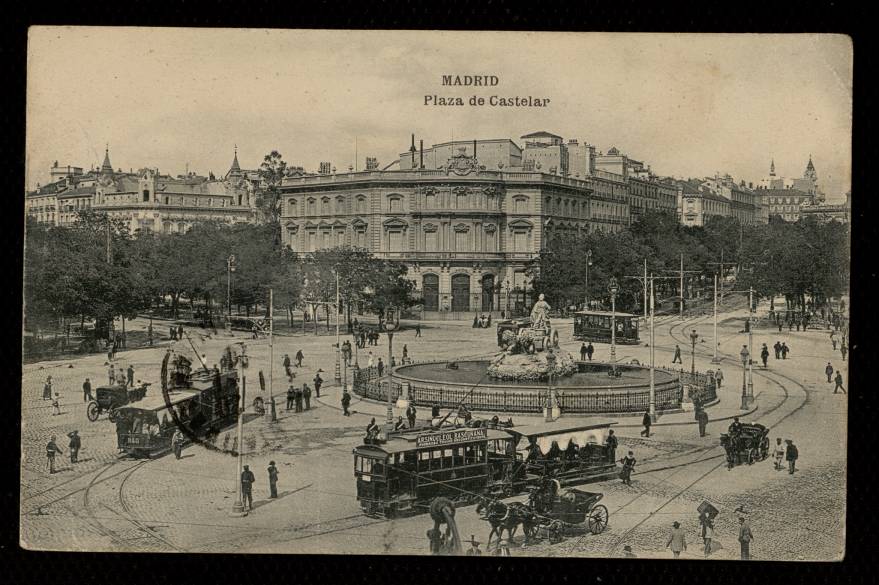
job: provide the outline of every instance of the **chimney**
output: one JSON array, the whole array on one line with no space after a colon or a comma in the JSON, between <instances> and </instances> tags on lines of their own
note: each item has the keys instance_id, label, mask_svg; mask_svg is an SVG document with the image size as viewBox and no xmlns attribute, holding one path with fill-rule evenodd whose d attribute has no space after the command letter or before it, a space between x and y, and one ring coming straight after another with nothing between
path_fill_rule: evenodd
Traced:
<instances>
[{"instance_id":1,"label":"chimney","mask_svg":"<svg viewBox=\"0 0 879 585\"><path fill-rule=\"evenodd\" d=\"M477 152L477 141L475 138L473 141L473 157L476 158Z\"/></svg>"},{"instance_id":2,"label":"chimney","mask_svg":"<svg viewBox=\"0 0 879 585\"><path fill-rule=\"evenodd\" d=\"M414 136L414 132L411 136L410 159L411 157L411 167L414 168L415 166L414 161L415 151Z\"/></svg>"},{"instance_id":3,"label":"chimney","mask_svg":"<svg viewBox=\"0 0 879 585\"><path fill-rule=\"evenodd\" d=\"M420 160L419 169L423 169L424 168L423 159L423 140L420 140Z\"/></svg>"}]
</instances>

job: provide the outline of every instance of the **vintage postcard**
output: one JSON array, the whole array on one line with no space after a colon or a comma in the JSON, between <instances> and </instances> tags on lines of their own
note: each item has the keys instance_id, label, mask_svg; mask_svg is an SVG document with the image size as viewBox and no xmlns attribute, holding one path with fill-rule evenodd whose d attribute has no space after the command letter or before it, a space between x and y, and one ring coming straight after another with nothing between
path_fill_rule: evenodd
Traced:
<instances>
[{"instance_id":1,"label":"vintage postcard","mask_svg":"<svg viewBox=\"0 0 879 585\"><path fill-rule=\"evenodd\" d=\"M843 35L643 34L59 27L31 27L28 46L20 514L20 543L25 549L55 551L295 553L644 558L703 560L839 561L845 556L853 42Z\"/></svg>"}]
</instances>

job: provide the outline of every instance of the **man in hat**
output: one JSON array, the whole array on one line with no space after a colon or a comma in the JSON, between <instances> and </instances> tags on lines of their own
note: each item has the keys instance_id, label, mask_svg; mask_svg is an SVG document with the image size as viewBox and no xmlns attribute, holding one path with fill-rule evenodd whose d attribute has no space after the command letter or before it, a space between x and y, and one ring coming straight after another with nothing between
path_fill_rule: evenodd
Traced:
<instances>
[{"instance_id":1,"label":"man in hat","mask_svg":"<svg viewBox=\"0 0 879 585\"><path fill-rule=\"evenodd\" d=\"M586 361L587 357L587 351L585 342L581 344L580 353L580 357L581 361Z\"/></svg>"},{"instance_id":2,"label":"man in hat","mask_svg":"<svg viewBox=\"0 0 879 585\"><path fill-rule=\"evenodd\" d=\"M312 393L311 388L307 384L303 384L303 397L305 405L305 410L310 410L310 401Z\"/></svg>"},{"instance_id":3,"label":"man in hat","mask_svg":"<svg viewBox=\"0 0 879 585\"><path fill-rule=\"evenodd\" d=\"M614 433L614 429L609 429L608 436L606 442L607 449L609 453L608 459L611 461L616 461L615 456L615 452L618 446L618 440Z\"/></svg>"},{"instance_id":4,"label":"man in hat","mask_svg":"<svg viewBox=\"0 0 879 585\"><path fill-rule=\"evenodd\" d=\"M783 465L782 461L784 460L785 452L785 448L783 444L781 438L777 438L775 447L773 452L775 460L775 469L779 470L783 469Z\"/></svg>"},{"instance_id":5,"label":"man in hat","mask_svg":"<svg viewBox=\"0 0 879 585\"><path fill-rule=\"evenodd\" d=\"M341 398L341 402L343 410L343 416L350 416L349 408L351 399L351 396L348 391L347 386L343 391L342 397Z\"/></svg>"},{"instance_id":6,"label":"man in hat","mask_svg":"<svg viewBox=\"0 0 879 585\"><path fill-rule=\"evenodd\" d=\"M323 371L323 370L319 368L313 380L315 388L315 394L316 398L320 398L320 389L322 385L323 381L320 375Z\"/></svg>"},{"instance_id":7,"label":"man in hat","mask_svg":"<svg viewBox=\"0 0 879 585\"><path fill-rule=\"evenodd\" d=\"M285 353L283 359L283 366L285 370L286 375L289 379L295 376L291 370L292 363L288 354Z\"/></svg>"},{"instance_id":8,"label":"man in hat","mask_svg":"<svg viewBox=\"0 0 879 585\"><path fill-rule=\"evenodd\" d=\"M750 556L749 552L750 542L754 539L749 525L744 516L739 516L740 526L738 539L740 543L741 553L741 560L750 560Z\"/></svg>"},{"instance_id":9,"label":"man in hat","mask_svg":"<svg viewBox=\"0 0 879 585\"><path fill-rule=\"evenodd\" d=\"M482 556L482 551L478 548L481 543L475 540L475 535L471 535L471 541L470 539L471 548L467 551L466 556Z\"/></svg>"},{"instance_id":10,"label":"man in hat","mask_svg":"<svg viewBox=\"0 0 879 585\"><path fill-rule=\"evenodd\" d=\"M833 393L836 394L840 390L845 394L846 392L843 386L843 378L841 372L837 370L835 378L835 387Z\"/></svg>"},{"instance_id":11,"label":"man in hat","mask_svg":"<svg viewBox=\"0 0 879 585\"><path fill-rule=\"evenodd\" d=\"M410 402L406 410L406 415L408 422L408 428L412 429L415 428L416 419L417 413L416 409L413 403Z\"/></svg>"},{"instance_id":12,"label":"man in hat","mask_svg":"<svg viewBox=\"0 0 879 585\"><path fill-rule=\"evenodd\" d=\"M296 363L296 367L302 367L302 363L304 359L304 355L301 349L299 350L298 350L295 356Z\"/></svg>"},{"instance_id":13,"label":"man in hat","mask_svg":"<svg viewBox=\"0 0 879 585\"><path fill-rule=\"evenodd\" d=\"M185 440L184 436L179 427L174 433L172 439L172 446L174 451L175 457L177 460L181 459L182 454L182 450Z\"/></svg>"},{"instance_id":14,"label":"man in hat","mask_svg":"<svg viewBox=\"0 0 879 585\"><path fill-rule=\"evenodd\" d=\"M294 392L295 412L300 413L298 412L303 412L303 398L304 394L301 387L296 387L298 388L294 388Z\"/></svg>"},{"instance_id":15,"label":"man in hat","mask_svg":"<svg viewBox=\"0 0 879 585\"><path fill-rule=\"evenodd\" d=\"M267 469L269 481L270 493L270 498L277 498L278 496L277 490L278 472L274 461L270 461L269 467Z\"/></svg>"},{"instance_id":16,"label":"man in hat","mask_svg":"<svg viewBox=\"0 0 879 585\"><path fill-rule=\"evenodd\" d=\"M650 437L650 428L652 424L652 419L648 408L645 413L642 419L642 425L644 426L644 430L640 434L641 436Z\"/></svg>"},{"instance_id":17,"label":"man in hat","mask_svg":"<svg viewBox=\"0 0 879 585\"><path fill-rule=\"evenodd\" d=\"M764 343L763 342L760 355L763 363L763 367L766 368L769 355L768 346Z\"/></svg>"},{"instance_id":18,"label":"man in hat","mask_svg":"<svg viewBox=\"0 0 879 585\"><path fill-rule=\"evenodd\" d=\"M46 448L47 462L49 469L50 474L55 474L55 455L58 453L63 453L63 451L57 446L56 441L56 436L52 435L50 440L47 444Z\"/></svg>"},{"instance_id":19,"label":"man in hat","mask_svg":"<svg viewBox=\"0 0 879 585\"><path fill-rule=\"evenodd\" d=\"M787 444L785 457L788 462L789 466L789 474L794 474L796 470L796 462L798 458L798 448L794 445L792 440L788 439L786 442Z\"/></svg>"},{"instance_id":20,"label":"man in hat","mask_svg":"<svg viewBox=\"0 0 879 585\"><path fill-rule=\"evenodd\" d=\"M679 558L680 553L687 549L685 534L679 522L674 521L672 530L670 531L666 547L671 549L675 559Z\"/></svg>"},{"instance_id":21,"label":"man in hat","mask_svg":"<svg viewBox=\"0 0 879 585\"><path fill-rule=\"evenodd\" d=\"M81 439L79 435L77 430L74 430L68 433L69 440L70 459L71 463L77 463L78 459L78 453L81 447Z\"/></svg>"},{"instance_id":22,"label":"man in hat","mask_svg":"<svg viewBox=\"0 0 879 585\"><path fill-rule=\"evenodd\" d=\"M130 363L127 369L127 381L126 385L129 386L133 387L134 385L134 378L135 370L131 364Z\"/></svg>"},{"instance_id":23,"label":"man in hat","mask_svg":"<svg viewBox=\"0 0 879 585\"><path fill-rule=\"evenodd\" d=\"M671 363L682 363L681 352L679 345L675 345L675 349L674 353L673 362Z\"/></svg>"},{"instance_id":24,"label":"man in hat","mask_svg":"<svg viewBox=\"0 0 879 585\"><path fill-rule=\"evenodd\" d=\"M716 383L716 387L718 390L721 388L724 377L723 373L720 367L719 366L714 375L715 383Z\"/></svg>"},{"instance_id":25,"label":"man in hat","mask_svg":"<svg viewBox=\"0 0 879 585\"><path fill-rule=\"evenodd\" d=\"M51 400L53 395L52 388L52 376L47 376L46 383L45 381L42 398L44 400Z\"/></svg>"},{"instance_id":26,"label":"man in hat","mask_svg":"<svg viewBox=\"0 0 879 585\"><path fill-rule=\"evenodd\" d=\"M830 383L832 382L832 376L834 372L834 368L830 362L828 362L826 367L825 368L825 373L827 377L827 382Z\"/></svg>"},{"instance_id":27,"label":"man in hat","mask_svg":"<svg viewBox=\"0 0 879 585\"><path fill-rule=\"evenodd\" d=\"M587 345L586 350L586 354L589 361L591 361L594 353L594 347L590 341Z\"/></svg>"},{"instance_id":28,"label":"man in hat","mask_svg":"<svg viewBox=\"0 0 879 585\"><path fill-rule=\"evenodd\" d=\"M241 477L242 503L247 505L250 510L253 510L252 486L255 481L255 477L252 471L250 471L248 465L244 465Z\"/></svg>"},{"instance_id":29,"label":"man in hat","mask_svg":"<svg viewBox=\"0 0 879 585\"><path fill-rule=\"evenodd\" d=\"M728 434L732 436L737 436L741 431L742 426L739 421L739 417L734 417L733 422L729 425L728 430Z\"/></svg>"},{"instance_id":30,"label":"man in hat","mask_svg":"<svg viewBox=\"0 0 879 585\"><path fill-rule=\"evenodd\" d=\"M82 386L84 402L87 402L94 399L92 393L92 387L89 378L86 378Z\"/></svg>"}]
</instances>

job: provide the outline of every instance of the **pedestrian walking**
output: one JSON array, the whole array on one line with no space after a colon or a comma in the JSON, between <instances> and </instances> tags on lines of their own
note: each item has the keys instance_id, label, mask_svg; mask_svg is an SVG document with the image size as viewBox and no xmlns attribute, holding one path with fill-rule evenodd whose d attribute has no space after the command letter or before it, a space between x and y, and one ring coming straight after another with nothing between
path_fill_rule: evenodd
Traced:
<instances>
[{"instance_id":1,"label":"pedestrian walking","mask_svg":"<svg viewBox=\"0 0 879 585\"><path fill-rule=\"evenodd\" d=\"M837 349L837 339L835 331L831 331L830 334L830 340L832 344L832 347L834 351Z\"/></svg>"},{"instance_id":2,"label":"pedestrian walking","mask_svg":"<svg viewBox=\"0 0 879 585\"><path fill-rule=\"evenodd\" d=\"M152 324L149 324L147 329L148 341L149 345L153 347L153 328Z\"/></svg>"},{"instance_id":3,"label":"pedestrian walking","mask_svg":"<svg viewBox=\"0 0 879 585\"><path fill-rule=\"evenodd\" d=\"M587 353L586 344L582 342L580 350L580 357L581 361L586 361L587 357Z\"/></svg>"},{"instance_id":4,"label":"pedestrian walking","mask_svg":"<svg viewBox=\"0 0 879 585\"><path fill-rule=\"evenodd\" d=\"M789 467L789 474L794 474L796 471L796 462L798 458L798 448L794 445L792 440L789 439L785 441L787 444L785 457L788 463Z\"/></svg>"},{"instance_id":5,"label":"pedestrian walking","mask_svg":"<svg viewBox=\"0 0 879 585\"><path fill-rule=\"evenodd\" d=\"M631 486L631 475L637 460L634 458L633 451L629 451L627 456L621 459L619 463L622 463L622 468L620 472L620 478L625 485Z\"/></svg>"},{"instance_id":6,"label":"pedestrian walking","mask_svg":"<svg viewBox=\"0 0 879 585\"><path fill-rule=\"evenodd\" d=\"M778 332L782 332L783 326L781 319L777 323L778 328Z\"/></svg>"},{"instance_id":7,"label":"pedestrian walking","mask_svg":"<svg viewBox=\"0 0 879 585\"><path fill-rule=\"evenodd\" d=\"M72 464L78 462L78 453L81 448L81 439L76 429L68 433L69 440L69 444L70 460Z\"/></svg>"},{"instance_id":8,"label":"pedestrian walking","mask_svg":"<svg viewBox=\"0 0 879 585\"><path fill-rule=\"evenodd\" d=\"M422 336L421 327L420 323L416 323L415 328L415 337L420 337Z\"/></svg>"},{"instance_id":9,"label":"pedestrian walking","mask_svg":"<svg viewBox=\"0 0 879 585\"><path fill-rule=\"evenodd\" d=\"M786 344L786 342L782 342L781 351L782 357L785 361L790 350Z\"/></svg>"},{"instance_id":10,"label":"pedestrian walking","mask_svg":"<svg viewBox=\"0 0 879 585\"><path fill-rule=\"evenodd\" d=\"M180 341L184 338L184 330L182 324L179 324L177 330L177 336Z\"/></svg>"},{"instance_id":11,"label":"pedestrian walking","mask_svg":"<svg viewBox=\"0 0 879 585\"><path fill-rule=\"evenodd\" d=\"M111 363L108 369L108 381L109 385L114 385L116 380L116 373L114 364Z\"/></svg>"},{"instance_id":12,"label":"pedestrian walking","mask_svg":"<svg viewBox=\"0 0 879 585\"><path fill-rule=\"evenodd\" d=\"M402 351L402 358L404 363L407 361L408 357L408 349L406 344L404 344Z\"/></svg>"},{"instance_id":13,"label":"pedestrian walking","mask_svg":"<svg viewBox=\"0 0 879 585\"><path fill-rule=\"evenodd\" d=\"M698 424L699 432L699 437L704 437L706 434L707 425L709 420L707 413L703 408L699 408L696 412L696 420Z\"/></svg>"},{"instance_id":14,"label":"pedestrian walking","mask_svg":"<svg viewBox=\"0 0 879 585\"><path fill-rule=\"evenodd\" d=\"M841 390L843 394L847 394L843 386L843 378L841 372L837 370L836 375L834 380L835 382L835 387L833 392L834 394L838 393L838 390Z\"/></svg>"},{"instance_id":15,"label":"pedestrian walking","mask_svg":"<svg viewBox=\"0 0 879 585\"><path fill-rule=\"evenodd\" d=\"M840 345L841 357L842 355L842 361L846 361L846 356L848 349L845 340L843 340Z\"/></svg>"},{"instance_id":16,"label":"pedestrian walking","mask_svg":"<svg viewBox=\"0 0 879 585\"><path fill-rule=\"evenodd\" d=\"M130 364L129 365L126 372L127 374L127 386L129 386L133 387L134 385L134 379L135 371L134 367Z\"/></svg>"},{"instance_id":17,"label":"pedestrian walking","mask_svg":"<svg viewBox=\"0 0 879 585\"><path fill-rule=\"evenodd\" d=\"M177 340L176 329L172 324L169 329L169 336L170 340Z\"/></svg>"},{"instance_id":18,"label":"pedestrian walking","mask_svg":"<svg viewBox=\"0 0 879 585\"><path fill-rule=\"evenodd\" d=\"M284 354L283 361L283 365L288 379L294 377L294 376L291 370L291 362L290 358L288 354Z\"/></svg>"},{"instance_id":19,"label":"pedestrian walking","mask_svg":"<svg viewBox=\"0 0 879 585\"><path fill-rule=\"evenodd\" d=\"M52 376L47 376L46 381L44 385L42 399L45 400L51 400L53 395L52 387L53 385Z\"/></svg>"},{"instance_id":20,"label":"pedestrian walking","mask_svg":"<svg viewBox=\"0 0 879 585\"><path fill-rule=\"evenodd\" d=\"M719 366L714 375L716 386L718 390L721 388L724 377L724 375L720 367Z\"/></svg>"},{"instance_id":21,"label":"pedestrian walking","mask_svg":"<svg viewBox=\"0 0 879 585\"><path fill-rule=\"evenodd\" d=\"M269 466L267 469L268 475L269 484L270 492L270 498L274 499L278 497L277 487L278 475L278 471L274 461L270 461Z\"/></svg>"},{"instance_id":22,"label":"pedestrian walking","mask_svg":"<svg viewBox=\"0 0 879 585\"><path fill-rule=\"evenodd\" d=\"M671 548L675 559L679 558L680 553L687 549L685 534L679 522L675 521L669 535L666 548Z\"/></svg>"},{"instance_id":23,"label":"pedestrian walking","mask_svg":"<svg viewBox=\"0 0 879 585\"><path fill-rule=\"evenodd\" d=\"M775 357L776 360L781 359L781 344L778 340L774 345Z\"/></svg>"},{"instance_id":24,"label":"pedestrian walking","mask_svg":"<svg viewBox=\"0 0 879 585\"><path fill-rule=\"evenodd\" d=\"M265 392L266 387L265 378L264 374L262 370L259 370L258 374L259 378L260 391Z\"/></svg>"},{"instance_id":25,"label":"pedestrian walking","mask_svg":"<svg viewBox=\"0 0 879 585\"><path fill-rule=\"evenodd\" d=\"M286 406L285 410L290 411L293 406L295 398L295 389L291 383L288 388L286 395Z\"/></svg>"},{"instance_id":26,"label":"pedestrian walking","mask_svg":"<svg viewBox=\"0 0 879 585\"><path fill-rule=\"evenodd\" d=\"M642 419L642 425L644 426L644 430L640 434L641 436L650 437L650 428L652 424L652 419L650 415L649 408L645 413Z\"/></svg>"},{"instance_id":27,"label":"pedestrian walking","mask_svg":"<svg viewBox=\"0 0 879 585\"><path fill-rule=\"evenodd\" d=\"M740 526L738 539L740 543L741 555L741 560L750 560L750 543L753 539L753 535L750 528L749 524L743 516L739 516Z\"/></svg>"},{"instance_id":28,"label":"pedestrian walking","mask_svg":"<svg viewBox=\"0 0 879 585\"><path fill-rule=\"evenodd\" d=\"M591 361L594 353L594 347L590 341L587 346L586 351L588 360Z\"/></svg>"},{"instance_id":29,"label":"pedestrian walking","mask_svg":"<svg viewBox=\"0 0 879 585\"><path fill-rule=\"evenodd\" d=\"M249 469L249 465L244 465L241 475L242 504L246 504L251 511L253 509L252 486L255 481L255 476Z\"/></svg>"},{"instance_id":30,"label":"pedestrian walking","mask_svg":"<svg viewBox=\"0 0 879 585\"><path fill-rule=\"evenodd\" d=\"M323 381L320 375L323 369L319 369L315 376L313 380L315 388L315 394L317 398L320 398L320 390L322 386Z\"/></svg>"},{"instance_id":31,"label":"pedestrian walking","mask_svg":"<svg viewBox=\"0 0 879 585\"><path fill-rule=\"evenodd\" d=\"M54 398L52 402L53 412L53 416L61 414L60 405L60 396L57 392L54 394Z\"/></svg>"},{"instance_id":32,"label":"pedestrian walking","mask_svg":"<svg viewBox=\"0 0 879 585\"><path fill-rule=\"evenodd\" d=\"M82 386L84 402L94 400L92 393L92 387L89 378L86 378Z\"/></svg>"},{"instance_id":33,"label":"pedestrian walking","mask_svg":"<svg viewBox=\"0 0 879 585\"><path fill-rule=\"evenodd\" d=\"M712 519L705 513L700 515L701 533L704 546L704 556L707 557L711 552L711 545L714 533L714 527Z\"/></svg>"},{"instance_id":34,"label":"pedestrian walking","mask_svg":"<svg viewBox=\"0 0 879 585\"><path fill-rule=\"evenodd\" d=\"M298 413L303 412L303 392L302 388L295 388L294 390L295 412Z\"/></svg>"},{"instance_id":35,"label":"pedestrian walking","mask_svg":"<svg viewBox=\"0 0 879 585\"><path fill-rule=\"evenodd\" d=\"M682 365L681 352L680 347L676 344L675 349L673 361L672 363L681 363Z\"/></svg>"},{"instance_id":36,"label":"pedestrian walking","mask_svg":"<svg viewBox=\"0 0 879 585\"><path fill-rule=\"evenodd\" d=\"M374 367L375 363L374 362L374 358L372 352L368 352L367 368L369 368L370 369Z\"/></svg>"},{"instance_id":37,"label":"pedestrian walking","mask_svg":"<svg viewBox=\"0 0 879 585\"><path fill-rule=\"evenodd\" d=\"M47 465L49 469L49 474L55 474L55 458L56 454L60 454L64 452L60 448L56 443L56 436L52 435L50 440L47 444L46 449L47 461Z\"/></svg>"},{"instance_id":38,"label":"pedestrian walking","mask_svg":"<svg viewBox=\"0 0 879 585\"><path fill-rule=\"evenodd\" d=\"M304 384L303 391L303 397L305 405L305 410L310 410L310 401L312 393L310 387L306 384Z\"/></svg>"},{"instance_id":39,"label":"pedestrian walking","mask_svg":"<svg viewBox=\"0 0 879 585\"><path fill-rule=\"evenodd\" d=\"M296 367L302 367L302 363L304 359L304 355L301 349L299 350L298 350L295 356L296 362Z\"/></svg>"},{"instance_id":40,"label":"pedestrian walking","mask_svg":"<svg viewBox=\"0 0 879 585\"><path fill-rule=\"evenodd\" d=\"M773 453L775 461L775 467L776 471L783 469L783 462L785 454L785 448L783 444L781 438L777 438Z\"/></svg>"},{"instance_id":41,"label":"pedestrian walking","mask_svg":"<svg viewBox=\"0 0 879 585\"><path fill-rule=\"evenodd\" d=\"M384 369L384 365L381 356L378 360L377 366L378 376L382 377Z\"/></svg>"},{"instance_id":42,"label":"pedestrian walking","mask_svg":"<svg viewBox=\"0 0 879 585\"><path fill-rule=\"evenodd\" d=\"M351 400L351 396L346 388L345 388L342 395L341 399L341 403L343 410L343 416L350 416L349 408Z\"/></svg>"},{"instance_id":43,"label":"pedestrian walking","mask_svg":"<svg viewBox=\"0 0 879 585\"><path fill-rule=\"evenodd\" d=\"M769 355L768 346L764 343L763 342L760 355L763 363L763 367L766 368Z\"/></svg>"},{"instance_id":44,"label":"pedestrian walking","mask_svg":"<svg viewBox=\"0 0 879 585\"><path fill-rule=\"evenodd\" d=\"M180 429L176 429L172 437L172 445L175 456L177 460L181 459L183 445L184 447L185 438L183 434Z\"/></svg>"},{"instance_id":45,"label":"pedestrian walking","mask_svg":"<svg viewBox=\"0 0 879 585\"><path fill-rule=\"evenodd\" d=\"M411 429L415 428L416 418L417 413L414 404L410 403L406 410L406 415L408 423L408 427Z\"/></svg>"}]
</instances>

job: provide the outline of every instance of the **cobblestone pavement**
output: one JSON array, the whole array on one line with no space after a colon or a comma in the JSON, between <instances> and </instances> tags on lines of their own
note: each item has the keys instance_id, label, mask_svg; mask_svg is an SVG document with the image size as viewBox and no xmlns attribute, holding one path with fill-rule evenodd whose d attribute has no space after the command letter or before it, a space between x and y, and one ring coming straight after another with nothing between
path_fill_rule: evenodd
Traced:
<instances>
[{"instance_id":1,"label":"cobblestone pavement","mask_svg":"<svg viewBox=\"0 0 879 585\"><path fill-rule=\"evenodd\" d=\"M334 384L334 337L307 335L276 336L273 369L275 393L284 394L282 356L304 350L304 367L296 370L296 382L311 381L319 367L326 384L311 411L299 414L285 412L280 397L277 423L250 415L245 426L246 461L256 473L253 513L241 519L228 514L236 497L235 458L197 445L187 447L181 460L168 456L145 462L120 457L115 447L114 426L103 417L93 424L86 419L80 384L87 375L95 386L107 382L106 356L90 356L68 361L29 364L23 369L21 539L27 548L58 550L253 552L323 552L425 554L428 520L424 515L386 522L361 515L355 496L351 451L360 441L369 417L383 418L385 406L353 398L351 418L340 416L340 388ZM662 416L650 439L640 437L637 417L619 418L620 449L634 449L640 463L631 488L613 480L584 486L585 490L602 492L612 520L604 534L570 537L560 544L514 548L513 554L615 556L629 543L640 557L669 556L664 539L671 521L678 519L688 532L688 558L702 558L694 508L705 498L721 509L716 538L725 546L710 558L737 558L735 507L748 509L755 540L753 558L838 558L842 554L845 476L845 395L833 395L822 370L828 359L847 372L824 332L757 332L753 347L783 339L793 350L787 361L771 361L769 371L753 370L757 410L745 418L771 426L771 437L793 438L801 450L800 471L793 476L773 470L769 461L727 471L717 438L728 422L711 422L708 437L698 438L690 413ZM409 329L393 337L397 356L405 343L413 359L488 355L495 347L494 329L472 329L469 322L426 323L420 339ZM670 364L675 342L688 358L690 328L705 336L696 346L696 369L710 369L712 320L704 317L683 322L670 317L657 321L657 365ZM709 410L712 421L736 413L740 394L738 353L743 337L738 320L727 317L718 332L726 380L719 404ZM116 367L134 365L137 379L154 382L150 392L156 392L165 345L120 353ZM237 337L248 344L251 380L263 369L268 380L268 342ZM209 337L193 330L198 347L212 366L230 339L222 332ZM488 526L467 506L456 514L462 535L487 536ZM53 433L66 454L57 474L47 474L44 445ZM56 415L40 397L45 376L52 375L61 398L62 414ZM67 432L77 428L84 439L79 464L66 461ZM280 472L279 499L267 499L266 466L274 459ZM618 360L647 360L649 347L619 347ZM568 323L559 327L564 349L579 350ZM359 352L363 364L366 351L387 358L386 337L379 346ZM596 344L596 359L607 359L608 346ZM247 391L251 397L260 386L252 380ZM217 437L220 446L230 432Z\"/></svg>"}]
</instances>

